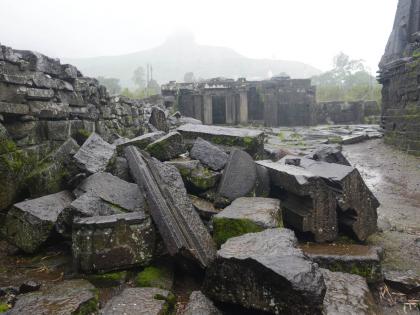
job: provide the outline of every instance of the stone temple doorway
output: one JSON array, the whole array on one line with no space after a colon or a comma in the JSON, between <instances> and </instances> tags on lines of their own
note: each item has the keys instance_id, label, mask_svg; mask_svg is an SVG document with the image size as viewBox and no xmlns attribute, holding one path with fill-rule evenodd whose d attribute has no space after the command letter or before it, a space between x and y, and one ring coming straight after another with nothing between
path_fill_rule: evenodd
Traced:
<instances>
[{"instance_id":1,"label":"stone temple doorway","mask_svg":"<svg viewBox=\"0 0 420 315\"><path fill-rule=\"evenodd\" d=\"M224 96L213 96L212 99L212 110L213 124L225 124L226 122L226 97Z\"/></svg>"}]
</instances>

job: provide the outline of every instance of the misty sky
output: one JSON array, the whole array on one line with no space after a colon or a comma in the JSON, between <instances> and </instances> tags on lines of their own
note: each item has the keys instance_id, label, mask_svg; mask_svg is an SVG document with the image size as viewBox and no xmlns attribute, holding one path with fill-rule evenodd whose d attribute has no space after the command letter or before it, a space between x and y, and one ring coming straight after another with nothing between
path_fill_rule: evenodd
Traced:
<instances>
[{"instance_id":1,"label":"misty sky","mask_svg":"<svg viewBox=\"0 0 420 315\"><path fill-rule=\"evenodd\" d=\"M218 0L205 1L197 0L152 0L148 1L136 0L0 0L0 43L18 49L28 49L35 50L54 57L83 57L124 54L149 48L161 44L167 36L177 31L192 31L198 43L209 45L227 46L248 57L294 60L308 63L322 70L328 70L331 66L333 56L342 50L354 58L365 60L370 68L375 71L391 30L398 0L244 0L240 1Z\"/></svg>"}]
</instances>

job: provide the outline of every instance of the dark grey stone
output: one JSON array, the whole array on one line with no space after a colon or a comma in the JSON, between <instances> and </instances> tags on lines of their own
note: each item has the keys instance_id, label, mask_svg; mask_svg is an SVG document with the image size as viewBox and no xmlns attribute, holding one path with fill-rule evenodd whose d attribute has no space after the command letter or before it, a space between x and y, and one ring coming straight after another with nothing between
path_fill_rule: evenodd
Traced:
<instances>
[{"instance_id":1,"label":"dark grey stone","mask_svg":"<svg viewBox=\"0 0 420 315\"><path fill-rule=\"evenodd\" d=\"M406 294L411 294L420 292L420 275L415 272L411 270L405 271L400 271L384 270L384 279L387 284L393 288L397 290Z\"/></svg>"},{"instance_id":2,"label":"dark grey stone","mask_svg":"<svg viewBox=\"0 0 420 315\"><path fill-rule=\"evenodd\" d=\"M135 147L131 146L125 149L125 154L128 161L132 176L140 187L146 194L146 199L150 212L167 248L168 252L172 255L183 255L199 263L202 267L206 267L213 260L215 253L215 246L209 234L198 215L195 211L187 195L181 176L176 168L173 166L162 163L157 160L139 152Z\"/></svg>"},{"instance_id":3,"label":"dark grey stone","mask_svg":"<svg viewBox=\"0 0 420 315\"><path fill-rule=\"evenodd\" d=\"M207 298L201 291L193 291L189 297L189 301L183 314L184 315L222 315L222 312L215 307L212 301Z\"/></svg>"},{"instance_id":4,"label":"dark grey stone","mask_svg":"<svg viewBox=\"0 0 420 315\"><path fill-rule=\"evenodd\" d=\"M373 315L380 314L365 279L359 276L340 272L332 272L325 269L321 269L327 289L325 295L323 304L324 306L324 315L331 315L344 314L353 315Z\"/></svg>"},{"instance_id":5,"label":"dark grey stone","mask_svg":"<svg viewBox=\"0 0 420 315\"><path fill-rule=\"evenodd\" d=\"M83 144L79 150L74 157L79 167L83 170L93 174L98 172L105 171L108 165L115 155L115 146L112 145L104 141L100 136L93 132L89 137Z\"/></svg>"},{"instance_id":6,"label":"dark grey stone","mask_svg":"<svg viewBox=\"0 0 420 315\"><path fill-rule=\"evenodd\" d=\"M166 118L165 112L161 109L155 106L152 109L151 115L149 119L149 123L159 130L166 132L170 131L169 130L169 127Z\"/></svg>"},{"instance_id":7,"label":"dark grey stone","mask_svg":"<svg viewBox=\"0 0 420 315\"><path fill-rule=\"evenodd\" d=\"M161 131L156 131L158 132L154 132L148 133L143 135L117 144L117 149L119 153L122 153L124 147L132 145L135 146L140 149L144 149L151 143L157 140L165 135L165 133Z\"/></svg>"},{"instance_id":8,"label":"dark grey stone","mask_svg":"<svg viewBox=\"0 0 420 315\"><path fill-rule=\"evenodd\" d=\"M224 168L226 164L228 159L228 155L224 151L210 143L198 137L195 141L190 153L191 158L198 160L202 163L207 166L213 170L218 171Z\"/></svg>"},{"instance_id":9,"label":"dark grey stone","mask_svg":"<svg viewBox=\"0 0 420 315\"><path fill-rule=\"evenodd\" d=\"M169 291L156 288L126 288L121 294L114 297L104 306L100 313L102 315L129 314L162 315L167 303L164 299L169 297Z\"/></svg>"},{"instance_id":10,"label":"dark grey stone","mask_svg":"<svg viewBox=\"0 0 420 315\"><path fill-rule=\"evenodd\" d=\"M82 314L95 312L98 308L98 301L95 292L95 287L86 280L79 279L77 280L66 280L56 285L50 286L43 290L37 292L20 295L15 305L8 313L11 315L28 315L32 314L57 315Z\"/></svg>"},{"instance_id":11,"label":"dark grey stone","mask_svg":"<svg viewBox=\"0 0 420 315\"><path fill-rule=\"evenodd\" d=\"M153 142L146 147L146 151L150 153L154 157L161 161L166 161L177 157L182 154L186 151L184 146L182 137L180 133L176 132L171 132L166 135Z\"/></svg>"},{"instance_id":12,"label":"dark grey stone","mask_svg":"<svg viewBox=\"0 0 420 315\"><path fill-rule=\"evenodd\" d=\"M249 195L254 189L257 178L257 172L255 163L250 155L243 151L239 150L233 150L230 155L219 186L218 193L220 197L226 199L230 202L237 198Z\"/></svg>"},{"instance_id":13,"label":"dark grey stone","mask_svg":"<svg viewBox=\"0 0 420 315\"><path fill-rule=\"evenodd\" d=\"M292 231L287 229L270 229L257 233L251 233L229 239L217 253L217 257L207 271L202 291L213 300L221 302L240 305L245 308L277 314L321 314L324 295L326 290L323 277L317 265L313 263L296 247L297 241Z\"/></svg>"},{"instance_id":14,"label":"dark grey stone","mask_svg":"<svg viewBox=\"0 0 420 315\"><path fill-rule=\"evenodd\" d=\"M3 233L8 241L25 252L30 253L34 253L50 236L60 213L72 202L73 198L72 194L66 190L55 194L49 195L15 204L8 212L6 216L3 228Z\"/></svg>"},{"instance_id":15,"label":"dark grey stone","mask_svg":"<svg viewBox=\"0 0 420 315\"><path fill-rule=\"evenodd\" d=\"M72 248L74 265L76 269L85 272L102 272L148 265L153 257L155 246L155 233L150 216L143 211L139 212L127 213L103 216L96 216L85 218L76 218L73 223L72 240Z\"/></svg>"},{"instance_id":16,"label":"dark grey stone","mask_svg":"<svg viewBox=\"0 0 420 315\"><path fill-rule=\"evenodd\" d=\"M341 146L323 145L318 148L312 153L311 152L311 156L314 160L321 161L331 163L335 163L344 165L348 166L352 166L349 162L344 156L341 151Z\"/></svg>"}]
</instances>

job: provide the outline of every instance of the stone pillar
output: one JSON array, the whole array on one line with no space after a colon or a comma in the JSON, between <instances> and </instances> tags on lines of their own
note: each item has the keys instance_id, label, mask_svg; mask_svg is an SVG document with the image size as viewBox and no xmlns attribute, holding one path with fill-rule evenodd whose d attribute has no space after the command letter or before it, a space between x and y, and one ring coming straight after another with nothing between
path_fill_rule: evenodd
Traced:
<instances>
[{"instance_id":1,"label":"stone pillar","mask_svg":"<svg viewBox=\"0 0 420 315\"><path fill-rule=\"evenodd\" d=\"M247 92L245 91L241 91L240 94L239 116L239 123L243 124L247 124L248 122L248 103Z\"/></svg>"},{"instance_id":2,"label":"stone pillar","mask_svg":"<svg viewBox=\"0 0 420 315\"><path fill-rule=\"evenodd\" d=\"M210 95L204 95L203 98L203 123L207 125L211 125L213 123L212 112L212 96Z\"/></svg>"},{"instance_id":3,"label":"stone pillar","mask_svg":"<svg viewBox=\"0 0 420 315\"><path fill-rule=\"evenodd\" d=\"M235 100L234 94L229 94L227 95L226 96L226 123L232 125L236 123L235 119L236 115Z\"/></svg>"},{"instance_id":4,"label":"stone pillar","mask_svg":"<svg viewBox=\"0 0 420 315\"><path fill-rule=\"evenodd\" d=\"M193 118L195 118L202 121L203 119L203 105L202 107L203 101L203 97L200 95L194 95L194 114Z\"/></svg>"}]
</instances>

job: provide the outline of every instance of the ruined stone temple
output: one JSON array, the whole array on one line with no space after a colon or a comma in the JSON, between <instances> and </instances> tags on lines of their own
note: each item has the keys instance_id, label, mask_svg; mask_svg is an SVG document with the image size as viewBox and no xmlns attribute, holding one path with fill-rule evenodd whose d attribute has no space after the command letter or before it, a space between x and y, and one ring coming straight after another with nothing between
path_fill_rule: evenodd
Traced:
<instances>
[{"instance_id":1,"label":"ruined stone temple","mask_svg":"<svg viewBox=\"0 0 420 315\"><path fill-rule=\"evenodd\" d=\"M398 6L393 28L384 54L380 63L379 81L383 84L382 97L382 125L385 131L385 139L387 143L397 146L401 149L413 154L420 155L420 90L419 86L420 82L420 0L400 0Z\"/></svg>"},{"instance_id":2,"label":"ruined stone temple","mask_svg":"<svg viewBox=\"0 0 420 315\"><path fill-rule=\"evenodd\" d=\"M242 78L237 80L219 78L200 83L178 83L172 82L162 87L162 94L166 97L168 106L177 101L180 112L184 115L202 120L204 124L246 124L255 122L269 126L299 126L315 124L315 98L316 88L312 86L310 79L291 79L287 77L275 77L269 80L259 81L248 81Z\"/></svg>"}]
</instances>

